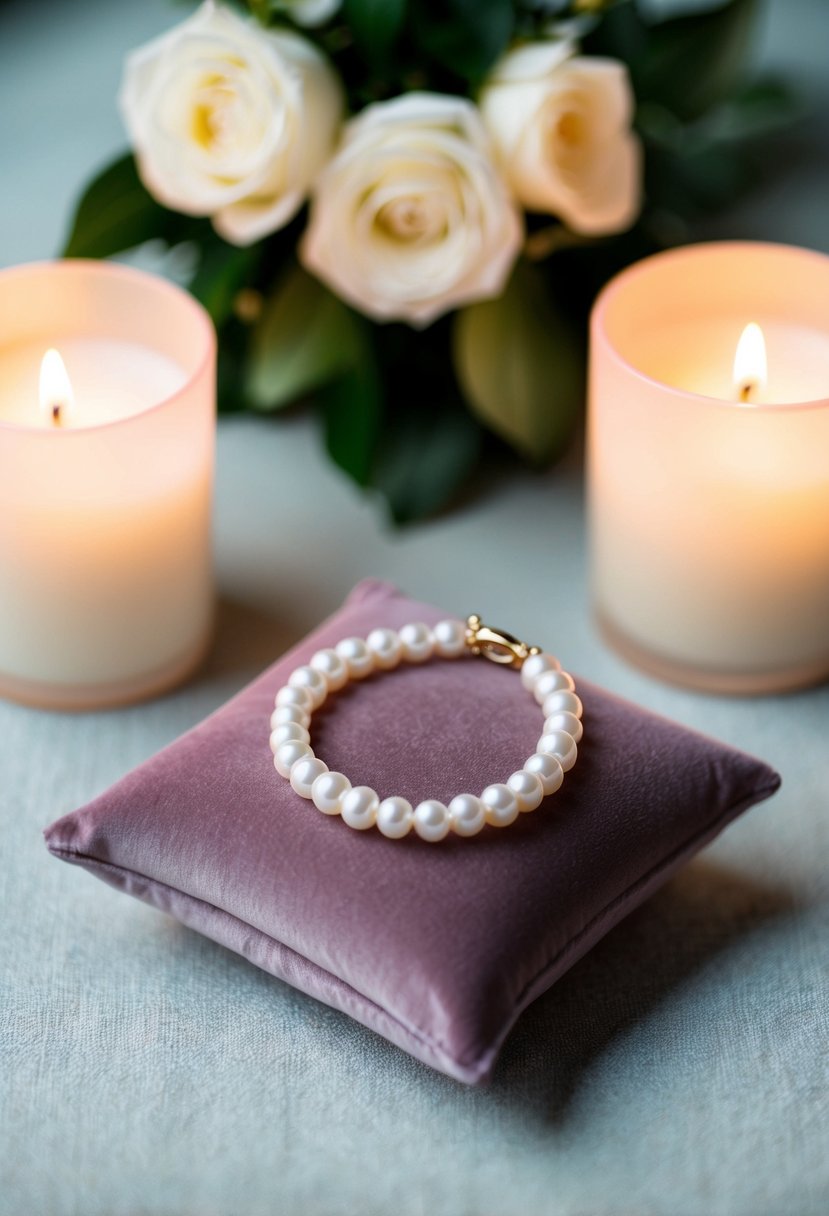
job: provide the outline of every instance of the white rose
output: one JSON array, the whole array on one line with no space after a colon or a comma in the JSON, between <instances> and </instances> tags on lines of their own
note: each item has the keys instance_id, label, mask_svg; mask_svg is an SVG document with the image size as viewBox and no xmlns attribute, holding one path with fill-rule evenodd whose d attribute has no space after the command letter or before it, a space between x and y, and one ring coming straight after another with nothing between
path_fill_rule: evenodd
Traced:
<instances>
[{"instance_id":1,"label":"white rose","mask_svg":"<svg viewBox=\"0 0 829 1216\"><path fill-rule=\"evenodd\" d=\"M436 94L413 93L370 106L347 125L340 149L318 179L308 228L300 249L304 265L361 312L380 320L402 319L420 328L460 304L500 295L523 239L520 218L493 163L489 143L475 107L468 100Z\"/></svg>"},{"instance_id":2,"label":"white rose","mask_svg":"<svg viewBox=\"0 0 829 1216\"><path fill-rule=\"evenodd\" d=\"M150 192L164 205L187 214L211 216L218 233L235 244L245 245L283 226L301 206L317 173L331 153L343 112L343 94L333 69L311 44L295 33L266 31L208 0L188 20L128 56L120 97L121 110L135 151L141 177Z\"/></svg>"},{"instance_id":3,"label":"white rose","mask_svg":"<svg viewBox=\"0 0 829 1216\"><path fill-rule=\"evenodd\" d=\"M526 209L559 215L574 231L594 235L613 233L630 227L641 206L641 148L631 128L634 100L625 64L612 59L573 56L574 46L567 39L529 44L507 53L495 67L481 94L481 112L512 190Z\"/></svg>"}]
</instances>

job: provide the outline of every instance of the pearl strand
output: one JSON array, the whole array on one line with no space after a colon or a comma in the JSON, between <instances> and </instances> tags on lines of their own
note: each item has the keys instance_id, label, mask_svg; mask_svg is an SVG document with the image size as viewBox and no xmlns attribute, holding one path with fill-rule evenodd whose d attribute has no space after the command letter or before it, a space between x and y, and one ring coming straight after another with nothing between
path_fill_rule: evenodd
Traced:
<instances>
[{"instance_id":1,"label":"pearl strand","mask_svg":"<svg viewBox=\"0 0 829 1216\"><path fill-rule=\"evenodd\" d=\"M296 669L276 695L270 721L270 744L276 769L302 798L312 801L321 814L340 816L349 827L361 831L375 826L388 839L401 839L413 831L424 840L437 843L452 832L461 837L475 836L487 825L506 828L523 813L531 812L561 787L565 772L574 766L583 732L581 703L572 678L553 655L510 643L515 661L501 651L495 661L520 665L521 683L541 707L544 723L535 751L506 782L488 785L479 796L461 792L446 805L430 798L413 807L405 798L393 796L382 799L370 786L353 786L346 775L332 770L314 754L309 740L312 713L351 680L362 680L375 671L389 671L403 662L420 664L435 656L452 660L469 653L475 640L465 622L448 619L430 627L417 621L398 629L374 628L365 640L353 637L315 653L307 664Z\"/></svg>"}]
</instances>

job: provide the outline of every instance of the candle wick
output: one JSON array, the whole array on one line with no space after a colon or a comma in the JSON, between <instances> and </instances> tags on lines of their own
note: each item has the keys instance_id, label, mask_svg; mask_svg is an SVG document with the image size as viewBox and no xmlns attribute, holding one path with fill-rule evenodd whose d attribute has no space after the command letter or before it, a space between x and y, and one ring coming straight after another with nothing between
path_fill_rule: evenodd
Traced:
<instances>
[{"instance_id":1,"label":"candle wick","mask_svg":"<svg viewBox=\"0 0 829 1216\"><path fill-rule=\"evenodd\" d=\"M53 426L62 426L62 418L61 405L58 403L54 403L51 408L51 415Z\"/></svg>"},{"instance_id":2,"label":"candle wick","mask_svg":"<svg viewBox=\"0 0 829 1216\"><path fill-rule=\"evenodd\" d=\"M746 381L741 386L739 392L739 399L742 403L746 403L750 402L755 386L751 381Z\"/></svg>"}]
</instances>

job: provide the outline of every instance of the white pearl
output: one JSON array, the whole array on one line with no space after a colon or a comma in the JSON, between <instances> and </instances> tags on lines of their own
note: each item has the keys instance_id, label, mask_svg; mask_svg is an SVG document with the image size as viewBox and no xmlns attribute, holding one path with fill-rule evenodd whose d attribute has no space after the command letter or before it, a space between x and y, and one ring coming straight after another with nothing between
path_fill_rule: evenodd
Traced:
<instances>
[{"instance_id":1,"label":"white pearl","mask_svg":"<svg viewBox=\"0 0 829 1216\"><path fill-rule=\"evenodd\" d=\"M296 669L289 678L289 686L304 689L309 693L314 709L319 708L326 699L328 688L324 675L307 665L303 665Z\"/></svg>"},{"instance_id":2,"label":"white pearl","mask_svg":"<svg viewBox=\"0 0 829 1216\"><path fill-rule=\"evenodd\" d=\"M328 691L336 691L342 688L348 681L349 675L347 667L342 658L331 647L317 652L312 656L309 665L323 676L326 682Z\"/></svg>"},{"instance_id":3,"label":"white pearl","mask_svg":"<svg viewBox=\"0 0 829 1216\"><path fill-rule=\"evenodd\" d=\"M514 793L506 784L496 783L485 788L481 796L486 819L489 824L498 827L508 826L515 821L519 813L518 801Z\"/></svg>"},{"instance_id":4,"label":"white pearl","mask_svg":"<svg viewBox=\"0 0 829 1216\"><path fill-rule=\"evenodd\" d=\"M370 632L366 640L366 644L373 657L376 666L384 670L391 669L398 665L402 656L402 645L399 635L393 630L386 628L376 628Z\"/></svg>"},{"instance_id":5,"label":"white pearl","mask_svg":"<svg viewBox=\"0 0 829 1216\"><path fill-rule=\"evenodd\" d=\"M561 671L556 673L545 673L545 691L548 691L548 695L542 705L546 705L546 700L555 695L560 691L573 691L575 687L575 683L571 675L565 672Z\"/></svg>"},{"instance_id":6,"label":"white pearl","mask_svg":"<svg viewBox=\"0 0 829 1216\"><path fill-rule=\"evenodd\" d=\"M307 728L310 722L311 714L296 705L283 705L274 709L271 715L270 724L272 730L282 725L294 723Z\"/></svg>"},{"instance_id":7,"label":"white pearl","mask_svg":"<svg viewBox=\"0 0 829 1216\"><path fill-rule=\"evenodd\" d=\"M374 667L374 659L364 640L360 638L354 637L339 642L335 648L337 654L345 663L350 678L356 680L364 678L372 672Z\"/></svg>"},{"instance_id":8,"label":"white pearl","mask_svg":"<svg viewBox=\"0 0 829 1216\"><path fill-rule=\"evenodd\" d=\"M479 797L465 792L453 798L448 806L450 825L451 829L458 835L464 837L471 837L481 831L485 823L484 807Z\"/></svg>"},{"instance_id":9,"label":"white pearl","mask_svg":"<svg viewBox=\"0 0 829 1216\"><path fill-rule=\"evenodd\" d=\"M562 785L564 778L564 772L560 761L557 756L548 753L536 752L527 759L524 766L524 770L538 777L541 782L544 795L548 796L556 792Z\"/></svg>"},{"instance_id":10,"label":"white pearl","mask_svg":"<svg viewBox=\"0 0 829 1216\"><path fill-rule=\"evenodd\" d=\"M315 756L303 758L292 766L290 774L290 784L297 794L306 799L311 799L314 781L321 775L328 771L327 765L319 758Z\"/></svg>"},{"instance_id":11,"label":"white pearl","mask_svg":"<svg viewBox=\"0 0 829 1216\"><path fill-rule=\"evenodd\" d=\"M544 791L540 777L536 774L523 769L512 773L507 782L507 786L514 794L518 803L519 812L529 812L535 810L540 804L544 796Z\"/></svg>"},{"instance_id":12,"label":"white pearl","mask_svg":"<svg viewBox=\"0 0 829 1216\"><path fill-rule=\"evenodd\" d=\"M297 740L292 740L281 744L274 756L274 766L283 777L289 777L292 766L298 761L314 754L309 745Z\"/></svg>"},{"instance_id":13,"label":"white pearl","mask_svg":"<svg viewBox=\"0 0 829 1216\"><path fill-rule=\"evenodd\" d=\"M576 695L573 679L550 653L532 655L524 662L520 679L544 710L544 728L535 753L504 783L492 783L478 797L464 793L453 798L448 807L436 799L427 799L414 808L406 799L392 795L381 802L376 792L368 786L353 787L345 774L329 771L310 746L310 724L313 711L351 678L362 679L376 668L391 670L403 659L420 664L436 653L445 658L456 658L468 652L466 624L456 619L445 619L432 628L421 622L411 622L397 630L376 627L365 641L357 637L343 639L334 647L322 648L289 676L288 684L277 692L270 720L270 741L275 767L299 796L312 800L321 813L341 816L350 827L362 831L375 825L389 839L402 839L413 829L423 839L432 843L444 839L450 830L463 837L476 835L487 824L503 828L515 822L521 812L532 811L561 786L564 774L577 762L577 744L583 735L581 699Z\"/></svg>"},{"instance_id":14,"label":"white pearl","mask_svg":"<svg viewBox=\"0 0 829 1216\"><path fill-rule=\"evenodd\" d=\"M438 800L431 799L421 802L414 810L414 825L416 833L424 840L430 842L437 842L441 840L447 835L450 825L448 808Z\"/></svg>"},{"instance_id":15,"label":"white pearl","mask_svg":"<svg viewBox=\"0 0 829 1216\"><path fill-rule=\"evenodd\" d=\"M560 670L560 664L555 657L547 653L542 653L535 655L530 655L523 663L521 669L521 680L523 685L528 691L532 691L537 680L541 675L547 672L556 672Z\"/></svg>"},{"instance_id":16,"label":"white pearl","mask_svg":"<svg viewBox=\"0 0 829 1216\"><path fill-rule=\"evenodd\" d=\"M434 639L431 629L423 623L418 622L405 625L398 631L403 650L403 656L408 662L421 663L431 658L434 652Z\"/></svg>"},{"instance_id":17,"label":"white pearl","mask_svg":"<svg viewBox=\"0 0 829 1216\"><path fill-rule=\"evenodd\" d=\"M572 713L563 711L554 714L545 720L543 733L547 734L559 731L563 731L569 734L577 744L581 740L583 733L583 726L581 720Z\"/></svg>"},{"instance_id":18,"label":"white pearl","mask_svg":"<svg viewBox=\"0 0 829 1216\"><path fill-rule=\"evenodd\" d=\"M374 790L366 786L357 786L348 791L343 797L341 805L341 814L344 821L351 827L357 830L366 830L375 824L380 799Z\"/></svg>"},{"instance_id":19,"label":"white pearl","mask_svg":"<svg viewBox=\"0 0 829 1216\"><path fill-rule=\"evenodd\" d=\"M466 626L463 621L452 619L447 619L437 623L432 630L437 654L445 658L455 658L461 656L466 650Z\"/></svg>"},{"instance_id":20,"label":"white pearl","mask_svg":"<svg viewBox=\"0 0 829 1216\"><path fill-rule=\"evenodd\" d=\"M537 702L542 705L547 698L551 694L560 690L561 680L561 673L557 671L548 671L541 674L536 681L533 687L533 694Z\"/></svg>"},{"instance_id":21,"label":"white pearl","mask_svg":"<svg viewBox=\"0 0 829 1216\"><path fill-rule=\"evenodd\" d=\"M378 829L382 834L391 839L399 839L408 834L412 827L414 813L411 803L399 796L392 796L381 801L378 808L376 821Z\"/></svg>"},{"instance_id":22,"label":"white pearl","mask_svg":"<svg viewBox=\"0 0 829 1216\"><path fill-rule=\"evenodd\" d=\"M304 710L310 714L314 707L312 695L308 689L294 686L285 686L278 691L275 698L275 707L293 706Z\"/></svg>"},{"instance_id":23,"label":"white pearl","mask_svg":"<svg viewBox=\"0 0 829 1216\"><path fill-rule=\"evenodd\" d=\"M310 735L307 729L295 723L286 723L278 726L272 730L269 741L271 750L274 754L282 744L294 740L310 744Z\"/></svg>"},{"instance_id":24,"label":"white pearl","mask_svg":"<svg viewBox=\"0 0 829 1216\"><path fill-rule=\"evenodd\" d=\"M548 718L557 712L569 712L581 719L583 708L580 698L571 690L562 689L549 695L542 704L543 717Z\"/></svg>"},{"instance_id":25,"label":"white pearl","mask_svg":"<svg viewBox=\"0 0 829 1216\"><path fill-rule=\"evenodd\" d=\"M328 815L336 815L341 813L342 799L351 788L351 781L343 774L336 771L328 771L316 776L311 788L311 797L317 809Z\"/></svg>"},{"instance_id":26,"label":"white pearl","mask_svg":"<svg viewBox=\"0 0 829 1216\"><path fill-rule=\"evenodd\" d=\"M577 755L577 749L575 741L569 733L562 731L546 732L539 740L537 746L537 752L548 753L558 758L564 771L569 771L575 763Z\"/></svg>"}]
</instances>

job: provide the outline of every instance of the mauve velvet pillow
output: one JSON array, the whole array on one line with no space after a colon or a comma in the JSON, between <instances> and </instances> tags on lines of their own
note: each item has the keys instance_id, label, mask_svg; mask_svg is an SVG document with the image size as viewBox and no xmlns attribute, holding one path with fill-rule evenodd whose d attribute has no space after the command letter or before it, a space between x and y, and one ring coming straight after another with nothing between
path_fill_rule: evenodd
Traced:
<instances>
[{"instance_id":1,"label":"mauve velvet pillow","mask_svg":"<svg viewBox=\"0 0 829 1216\"><path fill-rule=\"evenodd\" d=\"M737 815L778 788L778 775L758 761L578 682L586 727L577 762L560 791L507 829L486 828L478 837L429 844L414 836L390 841L375 830L359 833L297 796L274 769L267 736L274 693L315 650L381 625L396 627L414 619L433 623L445 615L373 580L359 585L336 614L229 703L81 810L60 819L45 832L50 852L175 916L290 984L356 1018L421 1060L467 1083L489 1075L502 1042L521 1011L609 930ZM530 754L539 735L540 712L515 673L482 660L434 661L352 683L314 716L314 748L330 767L387 795L448 800L457 793L505 780Z\"/></svg>"}]
</instances>

